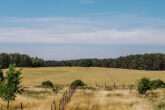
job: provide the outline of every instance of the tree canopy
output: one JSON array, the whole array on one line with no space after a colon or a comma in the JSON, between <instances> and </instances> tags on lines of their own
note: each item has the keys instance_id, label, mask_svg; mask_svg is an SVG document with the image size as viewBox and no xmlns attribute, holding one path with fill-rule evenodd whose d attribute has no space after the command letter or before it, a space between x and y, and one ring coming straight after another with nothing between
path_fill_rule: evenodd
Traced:
<instances>
[{"instance_id":1,"label":"tree canopy","mask_svg":"<svg viewBox=\"0 0 165 110\"><path fill-rule=\"evenodd\" d=\"M8 64L16 64L17 67L42 67L46 66L47 67L66 66L71 66L90 67L103 67L120 68L129 69L148 70L165 70L165 54L157 53L150 54L146 54L140 55L142 54L132 55L127 56L111 59L113 58L105 59L95 59L97 58L89 59L85 59L69 60L63 61L65 60L60 61L50 60L47 61L37 57L34 58L27 55L23 54L16 53L12 54L1 53L0 56L0 65L2 65L2 68L6 68L10 65Z\"/></svg>"},{"instance_id":2,"label":"tree canopy","mask_svg":"<svg viewBox=\"0 0 165 110\"><path fill-rule=\"evenodd\" d=\"M46 61L45 63L46 65L44 66L73 66L90 67L104 67L119 68L130 69L147 70L165 70L165 54L157 53L153 53L155 54L147 54L141 55L139 54L135 55L131 55L123 57L121 57L113 59L80 59L76 60L60 61Z\"/></svg>"},{"instance_id":3,"label":"tree canopy","mask_svg":"<svg viewBox=\"0 0 165 110\"><path fill-rule=\"evenodd\" d=\"M14 63L13 65L9 65L9 67L7 71L3 82L0 83L0 97L5 100L8 101L7 108L8 110L9 108L9 101L11 100L15 100L16 94L19 90L20 88L20 87L19 85L22 78L20 77L21 73L21 70L17 70L13 67L15 67Z\"/></svg>"},{"instance_id":4,"label":"tree canopy","mask_svg":"<svg viewBox=\"0 0 165 110\"><path fill-rule=\"evenodd\" d=\"M17 67L37 67L44 66L44 60L36 57L36 58L31 57L25 54L14 53L12 54L1 53L0 56L0 64L2 67L3 68L8 68L10 64L16 64Z\"/></svg>"}]
</instances>

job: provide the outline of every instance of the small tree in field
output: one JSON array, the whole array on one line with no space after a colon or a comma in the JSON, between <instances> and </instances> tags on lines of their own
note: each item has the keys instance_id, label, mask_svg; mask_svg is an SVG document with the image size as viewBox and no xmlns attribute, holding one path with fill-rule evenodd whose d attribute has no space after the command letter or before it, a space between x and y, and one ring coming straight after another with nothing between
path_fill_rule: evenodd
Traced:
<instances>
[{"instance_id":1,"label":"small tree in field","mask_svg":"<svg viewBox=\"0 0 165 110\"><path fill-rule=\"evenodd\" d=\"M149 78L145 78L145 77L141 79L138 85L138 92L141 94L146 94L147 90L150 90L150 82Z\"/></svg>"},{"instance_id":2,"label":"small tree in field","mask_svg":"<svg viewBox=\"0 0 165 110\"><path fill-rule=\"evenodd\" d=\"M6 75L3 82L1 83L0 84L0 97L8 102L7 105L7 109L9 110L10 99L11 100L15 100L16 94L19 90L20 86L19 87L20 81L22 78L20 77L21 73L21 70L17 70L15 69L15 65L10 65L6 73Z\"/></svg>"}]
</instances>

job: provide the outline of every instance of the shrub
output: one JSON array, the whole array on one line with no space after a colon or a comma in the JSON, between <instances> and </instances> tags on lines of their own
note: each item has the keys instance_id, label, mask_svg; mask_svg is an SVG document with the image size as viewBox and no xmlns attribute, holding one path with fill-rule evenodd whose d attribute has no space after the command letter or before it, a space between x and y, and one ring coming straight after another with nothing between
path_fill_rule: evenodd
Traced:
<instances>
[{"instance_id":1,"label":"shrub","mask_svg":"<svg viewBox=\"0 0 165 110\"><path fill-rule=\"evenodd\" d=\"M147 78L143 77L139 82L138 87L138 92L141 94L146 94L147 90L150 90L150 82L149 78Z\"/></svg>"},{"instance_id":2,"label":"shrub","mask_svg":"<svg viewBox=\"0 0 165 110\"><path fill-rule=\"evenodd\" d=\"M83 82L80 80L76 80L70 84L72 85L70 86L85 86L84 82Z\"/></svg>"},{"instance_id":3,"label":"shrub","mask_svg":"<svg viewBox=\"0 0 165 110\"><path fill-rule=\"evenodd\" d=\"M150 88L153 89L162 88L164 85L165 84L162 80L158 79L159 80L154 80L150 81Z\"/></svg>"},{"instance_id":4,"label":"shrub","mask_svg":"<svg viewBox=\"0 0 165 110\"><path fill-rule=\"evenodd\" d=\"M161 80L159 79L155 80L151 80L150 82L149 78L144 78L146 77L142 78L139 82L138 87L138 92L141 94L146 94L146 91L149 90L160 88L165 88L165 83Z\"/></svg>"},{"instance_id":5,"label":"shrub","mask_svg":"<svg viewBox=\"0 0 165 110\"><path fill-rule=\"evenodd\" d=\"M53 83L50 81L44 81L42 84L43 87L54 87Z\"/></svg>"}]
</instances>

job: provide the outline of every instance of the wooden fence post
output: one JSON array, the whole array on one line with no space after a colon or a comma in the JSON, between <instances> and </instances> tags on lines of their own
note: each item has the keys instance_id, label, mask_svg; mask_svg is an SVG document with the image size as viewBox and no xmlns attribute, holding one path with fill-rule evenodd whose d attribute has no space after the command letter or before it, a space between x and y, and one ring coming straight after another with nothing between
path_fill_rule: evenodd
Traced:
<instances>
[{"instance_id":1,"label":"wooden fence post","mask_svg":"<svg viewBox=\"0 0 165 110\"><path fill-rule=\"evenodd\" d=\"M53 105L51 103L51 110L53 110Z\"/></svg>"},{"instance_id":2,"label":"wooden fence post","mask_svg":"<svg viewBox=\"0 0 165 110\"><path fill-rule=\"evenodd\" d=\"M77 87L75 86L71 86L68 90L64 91L61 96L59 102L59 107L56 106L55 100L53 103L54 103L54 110L57 110L57 107L58 109L59 110L64 110L65 108L65 106L69 101L74 92ZM51 106L51 110L53 110L52 104Z\"/></svg>"},{"instance_id":3,"label":"wooden fence post","mask_svg":"<svg viewBox=\"0 0 165 110\"><path fill-rule=\"evenodd\" d=\"M59 109L60 110L61 110L61 100L60 98Z\"/></svg>"},{"instance_id":4,"label":"wooden fence post","mask_svg":"<svg viewBox=\"0 0 165 110\"><path fill-rule=\"evenodd\" d=\"M114 83L114 89L116 89L116 83Z\"/></svg>"},{"instance_id":5,"label":"wooden fence post","mask_svg":"<svg viewBox=\"0 0 165 110\"><path fill-rule=\"evenodd\" d=\"M130 93L131 95L133 85L130 85Z\"/></svg>"},{"instance_id":6,"label":"wooden fence post","mask_svg":"<svg viewBox=\"0 0 165 110\"><path fill-rule=\"evenodd\" d=\"M56 103L54 99L54 110L56 110Z\"/></svg>"},{"instance_id":7,"label":"wooden fence post","mask_svg":"<svg viewBox=\"0 0 165 110\"><path fill-rule=\"evenodd\" d=\"M106 82L105 85L105 90L107 86L106 87Z\"/></svg>"},{"instance_id":8,"label":"wooden fence post","mask_svg":"<svg viewBox=\"0 0 165 110\"><path fill-rule=\"evenodd\" d=\"M23 105L21 101L20 108L22 110L23 110Z\"/></svg>"}]
</instances>

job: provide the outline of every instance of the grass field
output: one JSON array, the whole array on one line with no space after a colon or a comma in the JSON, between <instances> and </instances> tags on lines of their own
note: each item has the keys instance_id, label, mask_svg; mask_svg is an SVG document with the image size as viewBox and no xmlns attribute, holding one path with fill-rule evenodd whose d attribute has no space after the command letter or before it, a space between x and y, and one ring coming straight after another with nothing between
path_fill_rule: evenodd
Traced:
<instances>
[{"instance_id":1,"label":"grass field","mask_svg":"<svg viewBox=\"0 0 165 110\"><path fill-rule=\"evenodd\" d=\"M76 79L80 79L88 85L88 88L83 88L77 89L69 102L65 107L65 110L165 110L165 89L160 89L152 92L149 96L141 98L135 89L133 89L131 95L129 89L125 89L111 90L98 87L94 86L97 84L102 85L106 82L108 84L113 84L114 82L117 84L123 84L121 83L130 84L137 83L137 80L145 76L151 79L161 79L165 81L165 71L145 71L135 70L119 69L111 68L81 67L44 67L40 68L23 68L22 73L23 71L22 77L23 77L21 85L28 88L21 94L18 94L16 100L11 102L11 110L20 110L16 107L19 107L21 102L23 103L24 110L51 110L51 105L54 100L59 103L59 100L64 90L68 88L68 85ZM42 82L47 80L53 81L54 85L58 85L61 89L57 93L53 92L52 88L46 88L40 87ZM5 110L6 102L0 99L0 107L3 107L3 110Z\"/></svg>"},{"instance_id":2,"label":"grass field","mask_svg":"<svg viewBox=\"0 0 165 110\"><path fill-rule=\"evenodd\" d=\"M91 86L95 85L96 83L101 84L107 83L108 84L113 84L114 82L117 84L123 84L121 83L130 84L137 83L137 79L138 80L143 77L148 77L151 79L161 79L165 81L165 71L150 71L134 70L120 69L110 68L106 68L88 67L44 67L40 68L23 68L23 74L22 76L24 77L22 83L25 86L36 86L40 85L43 81L48 80L52 81L55 84L65 85L70 83L77 79L81 79L83 81L87 84Z\"/></svg>"},{"instance_id":3,"label":"grass field","mask_svg":"<svg viewBox=\"0 0 165 110\"><path fill-rule=\"evenodd\" d=\"M66 110L154 110L151 102L148 100L144 98L140 98L136 96L136 91L133 91L133 92L131 95L128 90L123 90L107 91L101 90L101 91L83 90L77 90L76 92L69 103L66 106Z\"/></svg>"}]
</instances>

